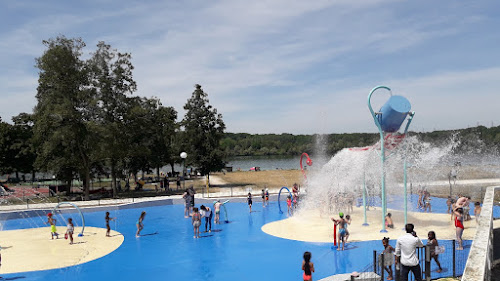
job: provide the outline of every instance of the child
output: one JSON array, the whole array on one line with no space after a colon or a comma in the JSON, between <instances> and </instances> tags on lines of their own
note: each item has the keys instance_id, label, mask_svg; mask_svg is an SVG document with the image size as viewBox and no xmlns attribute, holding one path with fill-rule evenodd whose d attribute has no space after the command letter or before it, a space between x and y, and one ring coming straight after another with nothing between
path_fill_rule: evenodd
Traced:
<instances>
[{"instance_id":1,"label":"child","mask_svg":"<svg viewBox=\"0 0 500 281\"><path fill-rule=\"evenodd\" d=\"M340 219L338 220L337 220L332 217L331 219L335 224L339 226L339 230L338 234L339 238L339 247L341 242L342 244L342 248L338 247L337 249L338 251L342 250L343 251L345 247L346 226L346 224L347 224L344 218L344 215L341 211L339 214Z\"/></svg>"},{"instance_id":2,"label":"child","mask_svg":"<svg viewBox=\"0 0 500 281\"><path fill-rule=\"evenodd\" d=\"M395 251L393 247L389 244L389 237L383 237L382 241L384 248L383 255L384 253L384 264L383 266L389 275L386 280L393 280L393 276L392 263L393 255L392 255Z\"/></svg>"},{"instance_id":3,"label":"child","mask_svg":"<svg viewBox=\"0 0 500 281\"><path fill-rule=\"evenodd\" d=\"M292 201L291 196L288 196L287 198L287 202L288 214L291 215L292 213Z\"/></svg>"},{"instance_id":4,"label":"child","mask_svg":"<svg viewBox=\"0 0 500 281\"><path fill-rule=\"evenodd\" d=\"M431 260L434 259L439 268L437 271L438 273L442 271L442 268L439 261L438 260L438 255L435 250L438 246L438 242L434 231L429 231L428 234L428 240L427 245L430 245L430 252Z\"/></svg>"},{"instance_id":5,"label":"child","mask_svg":"<svg viewBox=\"0 0 500 281\"><path fill-rule=\"evenodd\" d=\"M474 214L476 221L477 224L481 211L481 207L480 202L475 202Z\"/></svg>"},{"instance_id":6,"label":"child","mask_svg":"<svg viewBox=\"0 0 500 281\"><path fill-rule=\"evenodd\" d=\"M314 265L311 261L310 263L311 257L311 253L306 251L303 256L302 270L304 271L303 276L303 280L306 281L312 281L312 272L315 272Z\"/></svg>"},{"instance_id":7,"label":"child","mask_svg":"<svg viewBox=\"0 0 500 281\"><path fill-rule=\"evenodd\" d=\"M251 214L252 210L252 196L250 192L249 192L247 196L247 202L249 207L249 211Z\"/></svg>"},{"instance_id":8,"label":"child","mask_svg":"<svg viewBox=\"0 0 500 281\"><path fill-rule=\"evenodd\" d=\"M106 232L106 237L110 237L110 231L111 229L109 224L110 220L115 220L115 218L110 217L110 213L108 212L106 212L106 214L105 218L107 231Z\"/></svg>"},{"instance_id":9,"label":"child","mask_svg":"<svg viewBox=\"0 0 500 281\"><path fill-rule=\"evenodd\" d=\"M431 200L430 193L427 191L425 191L424 196L424 212L431 212Z\"/></svg>"},{"instance_id":10,"label":"child","mask_svg":"<svg viewBox=\"0 0 500 281\"><path fill-rule=\"evenodd\" d=\"M214 204L215 216L214 223L219 224L220 222L220 208L222 204L221 205L220 200L217 200Z\"/></svg>"},{"instance_id":11,"label":"child","mask_svg":"<svg viewBox=\"0 0 500 281\"><path fill-rule=\"evenodd\" d=\"M198 213L198 208L194 207L193 210L192 219L192 223L194 231L194 238L199 238L200 236L199 228L201 224L201 216L199 212Z\"/></svg>"},{"instance_id":12,"label":"child","mask_svg":"<svg viewBox=\"0 0 500 281\"><path fill-rule=\"evenodd\" d=\"M52 213L48 213L47 215L48 217L48 221L46 223L50 224L51 228L51 237L53 240L55 235L57 240L58 238L58 233L56 231L56 219L54 219Z\"/></svg>"},{"instance_id":13,"label":"child","mask_svg":"<svg viewBox=\"0 0 500 281\"><path fill-rule=\"evenodd\" d=\"M266 201L266 205L270 204L269 203L269 192L267 187L265 190Z\"/></svg>"},{"instance_id":14,"label":"child","mask_svg":"<svg viewBox=\"0 0 500 281\"><path fill-rule=\"evenodd\" d=\"M67 236L70 240L70 245L73 244L73 238L74 226L72 220L72 218L68 218L67 229L66 234Z\"/></svg>"},{"instance_id":15,"label":"child","mask_svg":"<svg viewBox=\"0 0 500 281\"><path fill-rule=\"evenodd\" d=\"M346 215L345 218L346 222L345 226L346 232L345 243L348 243L348 239L350 234L347 228L347 226L351 224L351 219L350 215Z\"/></svg>"},{"instance_id":16,"label":"child","mask_svg":"<svg viewBox=\"0 0 500 281\"><path fill-rule=\"evenodd\" d=\"M146 213L147 212L143 211L142 212L139 219L136 224L137 228L136 237L139 237L140 235L140 233L143 229L144 228L143 221L145 217Z\"/></svg>"},{"instance_id":17,"label":"child","mask_svg":"<svg viewBox=\"0 0 500 281\"><path fill-rule=\"evenodd\" d=\"M261 195L262 199L262 206L265 207L265 192L263 188L262 191Z\"/></svg>"},{"instance_id":18,"label":"child","mask_svg":"<svg viewBox=\"0 0 500 281\"><path fill-rule=\"evenodd\" d=\"M386 227L390 228L394 228L392 217L392 214L391 213L387 213L386 217L385 218L385 223Z\"/></svg>"}]
</instances>

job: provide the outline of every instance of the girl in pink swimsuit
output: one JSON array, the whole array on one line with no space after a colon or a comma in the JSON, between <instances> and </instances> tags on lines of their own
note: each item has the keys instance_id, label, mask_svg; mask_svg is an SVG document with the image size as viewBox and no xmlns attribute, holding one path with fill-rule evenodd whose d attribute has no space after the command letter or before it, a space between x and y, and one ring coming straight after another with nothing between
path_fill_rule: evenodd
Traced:
<instances>
[{"instance_id":1,"label":"girl in pink swimsuit","mask_svg":"<svg viewBox=\"0 0 500 281\"><path fill-rule=\"evenodd\" d=\"M302 270L304 271L303 276L303 280L306 281L312 281L312 272L314 272L314 265L311 261L310 263L311 255L311 253L306 251L303 256L304 260L302 264Z\"/></svg>"}]
</instances>

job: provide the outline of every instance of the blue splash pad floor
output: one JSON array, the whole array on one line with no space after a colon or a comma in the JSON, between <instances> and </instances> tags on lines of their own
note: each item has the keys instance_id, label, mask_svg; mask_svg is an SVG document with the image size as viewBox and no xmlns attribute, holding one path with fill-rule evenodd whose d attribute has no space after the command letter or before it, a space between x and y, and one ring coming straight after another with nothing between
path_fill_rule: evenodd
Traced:
<instances>
[{"instance_id":1,"label":"blue splash pad floor","mask_svg":"<svg viewBox=\"0 0 500 281\"><path fill-rule=\"evenodd\" d=\"M302 256L305 251L311 251L316 270L313 277L317 280L336 274L348 273L368 268L373 263L373 250L382 251L383 247L380 241L372 241L349 243L345 251L335 251L330 243L311 243L278 238L262 232L261 227L266 223L287 218L286 214L279 214L277 201L264 208L258 203L254 204L254 212L249 213L246 203L226 203L230 222L212 226L212 233L202 233L202 238L198 239L193 238L193 230L190 219L183 218L183 205L170 205L121 210L109 209L112 217L116 217L117 221L111 223L111 227L125 236L124 244L112 253L99 259L80 265L59 269L2 275L7 281L22 278L29 280L101 280L300 280L302 273L301 268ZM85 212L86 226L105 227L104 217L106 209L101 212ZM451 275L451 246L447 246L446 253L439 256L445 270L441 274L433 273L432 278ZM29 228L35 219L18 219L6 221L4 229ZM147 212L144 224L143 237L135 238L136 222L142 210ZM465 249L459 253L463 265L457 268L457 276L463 271L471 242L466 240ZM451 245L452 242L442 240L441 244ZM8 263L8 259L4 257L3 263ZM390 242L394 246L396 237ZM204 222L200 229L204 230Z\"/></svg>"}]
</instances>

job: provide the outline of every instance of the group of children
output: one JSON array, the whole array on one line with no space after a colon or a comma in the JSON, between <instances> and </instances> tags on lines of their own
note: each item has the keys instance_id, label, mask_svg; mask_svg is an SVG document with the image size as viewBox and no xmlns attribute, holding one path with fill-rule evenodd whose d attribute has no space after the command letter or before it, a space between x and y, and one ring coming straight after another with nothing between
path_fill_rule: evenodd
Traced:
<instances>
[{"instance_id":1,"label":"group of children","mask_svg":"<svg viewBox=\"0 0 500 281\"><path fill-rule=\"evenodd\" d=\"M336 227L337 225L339 229L338 232L338 243L339 243L337 249L338 251L346 249L345 248L345 244L346 244L349 237L349 232L347 228L347 226L351 224L351 219L350 215L346 215L344 219L344 215L341 211L339 214L340 219L336 219L332 216L331 219L334 223ZM340 248L340 244L342 244L342 248Z\"/></svg>"},{"instance_id":2,"label":"group of children","mask_svg":"<svg viewBox=\"0 0 500 281\"><path fill-rule=\"evenodd\" d=\"M194 234L194 238L200 238L200 231L199 229L201 225L202 218L205 218L205 232L211 232L213 213L212 209L207 206L201 205L200 208L194 207L191 215L191 219L193 227ZM220 212L221 206L225 203L221 203L218 199L213 206L215 213L214 223L219 224L220 222Z\"/></svg>"},{"instance_id":3,"label":"group of children","mask_svg":"<svg viewBox=\"0 0 500 281\"><path fill-rule=\"evenodd\" d=\"M51 231L51 238L53 241L54 237L58 240L59 236L56 226L57 219L55 219L52 213L48 213L47 216L48 218L46 223L50 225ZM70 241L69 245L70 244L74 244L73 233L74 235L74 226L72 218L68 218L67 221L67 229L65 235L65 239L69 239ZM106 237L110 237L110 233L111 229L109 223L111 220L115 220L115 218L110 217L110 213L106 211L105 219L107 231L106 232ZM136 236L138 236L143 227L142 224L142 220L144 219L145 213L144 211L142 215L141 213L141 217L139 220L140 222L142 227L138 228L138 232L137 230Z\"/></svg>"},{"instance_id":4,"label":"group of children","mask_svg":"<svg viewBox=\"0 0 500 281\"><path fill-rule=\"evenodd\" d=\"M422 190L418 190L418 196L417 207L425 212L431 212L431 199L430 192L425 189L420 189Z\"/></svg>"},{"instance_id":5,"label":"group of children","mask_svg":"<svg viewBox=\"0 0 500 281\"><path fill-rule=\"evenodd\" d=\"M50 224L51 230L51 239L54 239L54 237L59 238L59 234L57 232L56 225L56 221L58 221L54 218L52 213L48 213L47 215L48 219L46 223ZM65 238L70 240L69 244L73 244L73 240L74 226L72 219L73 218L68 218L67 223L67 230L65 234Z\"/></svg>"}]
</instances>

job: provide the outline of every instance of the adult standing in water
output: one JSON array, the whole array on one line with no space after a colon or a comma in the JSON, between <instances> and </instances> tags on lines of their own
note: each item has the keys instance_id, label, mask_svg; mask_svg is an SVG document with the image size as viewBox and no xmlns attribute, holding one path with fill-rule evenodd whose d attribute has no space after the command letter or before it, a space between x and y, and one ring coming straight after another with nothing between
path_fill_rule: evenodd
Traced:
<instances>
[{"instance_id":1,"label":"adult standing in water","mask_svg":"<svg viewBox=\"0 0 500 281\"><path fill-rule=\"evenodd\" d=\"M203 205L201 205L200 208L202 217L206 218L205 219L205 232L211 232L211 228L213 213L211 209L210 208Z\"/></svg>"},{"instance_id":2,"label":"adult standing in water","mask_svg":"<svg viewBox=\"0 0 500 281\"><path fill-rule=\"evenodd\" d=\"M184 217L187 218L191 215L190 211L191 205L191 196L189 195L189 191L187 188L183 194L182 198L184 199L185 203Z\"/></svg>"},{"instance_id":3,"label":"adult standing in water","mask_svg":"<svg viewBox=\"0 0 500 281\"><path fill-rule=\"evenodd\" d=\"M190 198L190 212L191 214L193 207L194 209L195 201L195 194L196 192L193 186L194 185L191 185L188 190L188 191Z\"/></svg>"},{"instance_id":4,"label":"adult standing in water","mask_svg":"<svg viewBox=\"0 0 500 281\"><path fill-rule=\"evenodd\" d=\"M454 209L455 219L456 235L457 241L459 246L458 246L457 250L463 250L463 244L462 237L464 229L463 220L464 216L463 215L463 208L459 208L461 207Z\"/></svg>"},{"instance_id":5,"label":"adult standing in water","mask_svg":"<svg viewBox=\"0 0 500 281\"><path fill-rule=\"evenodd\" d=\"M410 223L405 225L406 234L398 238L396 245L396 264L401 264L401 273L403 281L407 281L409 272L412 271L414 275L416 281L422 281L421 273L421 269L418 258L416 252L416 247L423 247L423 243L414 230L414 225Z\"/></svg>"}]
</instances>

